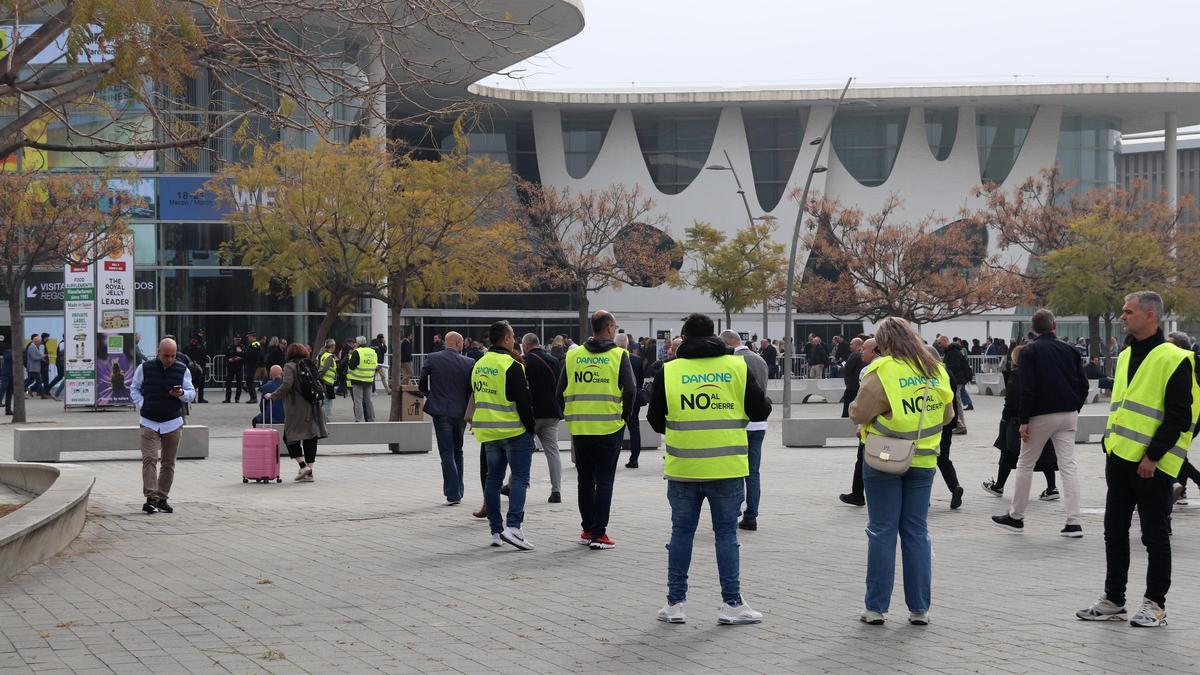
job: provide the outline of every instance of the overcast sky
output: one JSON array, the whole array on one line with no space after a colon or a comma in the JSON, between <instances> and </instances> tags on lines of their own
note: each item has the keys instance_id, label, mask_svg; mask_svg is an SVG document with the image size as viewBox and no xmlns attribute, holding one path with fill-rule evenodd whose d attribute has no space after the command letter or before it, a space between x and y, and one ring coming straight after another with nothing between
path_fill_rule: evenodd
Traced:
<instances>
[{"instance_id":1,"label":"overcast sky","mask_svg":"<svg viewBox=\"0 0 1200 675\"><path fill-rule=\"evenodd\" d=\"M529 89L778 86L813 86L839 83L854 75L861 84L947 83L969 81L1012 81L1177 80L1200 81L1195 0L1003 0L999 2L973 2L961 0L830 0L582 0L586 17L583 32L544 54L513 67L527 77L521 82L493 77L484 82Z\"/></svg>"}]
</instances>

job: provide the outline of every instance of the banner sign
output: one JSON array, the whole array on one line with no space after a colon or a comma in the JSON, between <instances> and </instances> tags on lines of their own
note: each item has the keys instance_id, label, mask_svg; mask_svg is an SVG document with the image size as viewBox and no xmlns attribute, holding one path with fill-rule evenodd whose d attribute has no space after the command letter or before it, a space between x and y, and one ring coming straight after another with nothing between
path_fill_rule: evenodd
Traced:
<instances>
[{"instance_id":1,"label":"banner sign","mask_svg":"<svg viewBox=\"0 0 1200 675\"><path fill-rule=\"evenodd\" d=\"M97 367L96 371L97 393L97 404L102 406L117 405L133 405L129 385L132 381L135 367L135 347L134 336L132 332L121 334L107 334L100 332L97 341Z\"/></svg>"},{"instance_id":2,"label":"banner sign","mask_svg":"<svg viewBox=\"0 0 1200 675\"><path fill-rule=\"evenodd\" d=\"M25 312L58 311L63 311L64 287L63 278L59 272L53 271L33 271L27 277L23 296Z\"/></svg>"},{"instance_id":3,"label":"banner sign","mask_svg":"<svg viewBox=\"0 0 1200 675\"><path fill-rule=\"evenodd\" d=\"M65 402L67 406L90 406L96 404L95 323L95 275L93 265L65 265L64 272L63 291L65 296L64 307L65 319L64 323L65 375Z\"/></svg>"},{"instance_id":4,"label":"banner sign","mask_svg":"<svg viewBox=\"0 0 1200 675\"><path fill-rule=\"evenodd\" d=\"M132 238L128 238L123 247L117 251L97 262L97 282L99 323L98 330L102 333L124 333L133 331L134 297L133 243Z\"/></svg>"},{"instance_id":5,"label":"banner sign","mask_svg":"<svg viewBox=\"0 0 1200 675\"><path fill-rule=\"evenodd\" d=\"M166 221L223 221L227 213L218 202L215 195L205 190L205 185L210 179L202 177L165 177L159 179L159 219Z\"/></svg>"}]
</instances>

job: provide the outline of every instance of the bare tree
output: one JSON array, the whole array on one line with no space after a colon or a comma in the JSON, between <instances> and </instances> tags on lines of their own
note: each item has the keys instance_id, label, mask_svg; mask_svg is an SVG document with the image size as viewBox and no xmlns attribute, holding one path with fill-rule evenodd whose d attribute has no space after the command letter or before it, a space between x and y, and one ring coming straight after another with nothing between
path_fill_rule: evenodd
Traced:
<instances>
[{"instance_id":1,"label":"bare tree","mask_svg":"<svg viewBox=\"0 0 1200 675\"><path fill-rule=\"evenodd\" d=\"M655 214L653 201L642 195L640 188L616 184L600 191L573 193L568 190L522 183L521 191L525 198L522 206L529 224L529 250L525 262L529 267L531 277L550 286L570 289L576 296L581 337L589 334L589 294L608 288L619 288L626 284L655 286L674 278L676 271L673 264L681 254L677 248L654 240L639 239L617 249L613 246L621 240L662 232L665 216Z\"/></svg>"},{"instance_id":2,"label":"bare tree","mask_svg":"<svg viewBox=\"0 0 1200 675\"><path fill-rule=\"evenodd\" d=\"M525 9L497 8L483 0L294 0L138 0L9 0L0 7L0 22L13 38L0 53L0 159L25 149L41 152L101 153L210 148L218 138L233 139L269 129L311 133L327 138L356 128L382 129L384 122L408 121L472 109L464 86L530 55L520 49L542 50L558 3L533 3Z\"/></svg>"}]
</instances>

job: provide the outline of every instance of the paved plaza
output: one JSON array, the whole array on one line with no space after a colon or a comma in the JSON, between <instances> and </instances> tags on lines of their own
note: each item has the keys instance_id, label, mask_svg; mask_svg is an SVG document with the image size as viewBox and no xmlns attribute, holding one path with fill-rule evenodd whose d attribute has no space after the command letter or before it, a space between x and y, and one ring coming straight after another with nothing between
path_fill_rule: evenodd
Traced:
<instances>
[{"instance_id":1,"label":"paved plaza","mask_svg":"<svg viewBox=\"0 0 1200 675\"><path fill-rule=\"evenodd\" d=\"M930 522L935 551L932 626L909 627L898 576L890 620L883 628L860 625L865 569L865 510L843 506L836 494L848 491L854 448L792 449L781 447L779 425L772 424L763 452L763 501L758 532L740 533L743 593L766 618L758 626L717 626L719 595L711 531L703 520L692 563L687 625L666 625L654 619L664 599L669 514L661 472L661 451L644 453L639 470L618 469L610 531L619 547L595 552L576 544L579 527L570 462L564 460L564 504L550 504L545 462L536 455L525 529L537 551L490 548L486 523L469 515L480 503L476 443L467 436L467 500L458 507L442 506L438 457L322 447L314 484L292 484L293 464L285 464L285 484L242 484L239 435L255 409L245 403L196 405L191 422L212 427L212 454L208 460L181 462L171 500L175 514L143 515L137 450L119 459L72 455L98 475L84 532L63 554L0 585L0 671L155 673L195 672L774 672L1197 672L1200 668L1200 506L1178 510L1174 522L1175 568L1166 629L1134 629L1126 623L1081 623L1072 614L1098 597L1103 583L1103 460L1099 445L1081 446L1085 538L1062 539L1063 505L1033 501L1024 535L1006 533L989 522L1006 504L983 493L978 483L994 475L1000 398L980 397L966 436L955 437L953 455L967 493L962 509L951 513L945 484L935 482ZM135 424L132 413L65 413L50 401L30 404L32 422L75 425ZM1139 600L1146 559L1135 534L1130 604ZM800 416L838 415L840 405L799 405ZM12 435L0 426L0 460L12 460ZM349 419L349 401L338 399L335 418ZM1106 403L1084 408L1098 414Z\"/></svg>"}]
</instances>

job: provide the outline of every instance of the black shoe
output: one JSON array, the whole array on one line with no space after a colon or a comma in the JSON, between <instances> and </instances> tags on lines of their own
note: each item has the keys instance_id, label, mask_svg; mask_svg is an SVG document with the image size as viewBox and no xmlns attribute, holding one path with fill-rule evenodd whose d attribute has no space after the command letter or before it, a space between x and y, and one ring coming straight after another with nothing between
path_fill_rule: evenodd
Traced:
<instances>
[{"instance_id":1,"label":"black shoe","mask_svg":"<svg viewBox=\"0 0 1200 675\"><path fill-rule=\"evenodd\" d=\"M1068 523L1060 532L1061 536L1069 538L1083 538L1083 532L1081 526L1077 524L1072 525ZM1168 529L1170 529L1169 520L1168 522Z\"/></svg>"},{"instance_id":2,"label":"black shoe","mask_svg":"<svg viewBox=\"0 0 1200 675\"><path fill-rule=\"evenodd\" d=\"M506 496L510 495L510 486L508 485L503 485L500 489L500 494Z\"/></svg>"},{"instance_id":3,"label":"black shoe","mask_svg":"<svg viewBox=\"0 0 1200 675\"><path fill-rule=\"evenodd\" d=\"M1018 533L1023 532L1023 521L1014 518L1007 514L999 516L993 516L992 521L998 526Z\"/></svg>"},{"instance_id":4,"label":"black shoe","mask_svg":"<svg viewBox=\"0 0 1200 675\"><path fill-rule=\"evenodd\" d=\"M992 480L984 481L982 484L983 489L989 494L995 497L1003 497L1004 489L1002 486L997 486L996 482L993 478Z\"/></svg>"},{"instance_id":5,"label":"black shoe","mask_svg":"<svg viewBox=\"0 0 1200 675\"><path fill-rule=\"evenodd\" d=\"M157 501L156 506L157 510L162 512L169 513L173 513L173 508L168 503L166 499L162 499Z\"/></svg>"},{"instance_id":6,"label":"black shoe","mask_svg":"<svg viewBox=\"0 0 1200 675\"><path fill-rule=\"evenodd\" d=\"M749 519L743 518L738 525L739 529L751 531L757 531L757 523L755 519Z\"/></svg>"},{"instance_id":7,"label":"black shoe","mask_svg":"<svg viewBox=\"0 0 1200 675\"><path fill-rule=\"evenodd\" d=\"M964 489L960 486L953 488L950 509L955 510L961 507L963 499Z\"/></svg>"},{"instance_id":8,"label":"black shoe","mask_svg":"<svg viewBox=\"0 0 1200 675\"><path fill-rule=\"evenodd\" d=\"M208 403L207 399L201 398L196 402L201 403Z\"/></svg>"},{"instance_id":9,"label":"black shoe","mask_svg":"<svg viewBox=\"0 0 1200 675\"><path fill-rule=\"evenodd\" d=\"M845 504L860 507L865 506L865 496L848 493L839 495L840 501Z\"/></svg>"},{"instance_id":10,"label":"black shoe","mask_svg":"<svg viewBox=\"0 0 1200 675\"><path fill-rule=\"evenodd\" d=\"M142 509L145 513L150 514L157 513L159 509L156 502L152 500L147 500Z\"/></svg>"},{"instance_id":11,"label":"black shoe","mask_svg":"<svg viewBox=\"0 0 1200 675\"><path fill-rule=\"evenodd\" d=\"M250 404L255 404L257 403L257 399L251 399L246 402Z\"/></svg>"},{"instance_id":12,"label":"black shoe","mask_svg":"<svg viewBox=\"0 0 1200 675\"><path fill-rule=\"evenodd\" d=\"M561 496L559 492L552 492L548 500L548 503L561 503Z\"/></svg>"},{"instance_id":13,"label":"black shoe","mask_svg":"<svg viewBox=\"0 0 1200 675\"><path fill-rule=\"evenodd\" d=\"M639 468L639 465L637 461L631 460L630 461L626 463L625 467L627 468L634 469Z\"/></svg>"},{"instance_id":14,"label":"black shoe","mask_svg":"<svg viewBox=\"0 0 1200 675\"><path fill-rule=\"evenodd\" d=\"M966 411L972 411L976 408L972 405L970 405L963 408Z\"/></svg>"}]
</instances>

